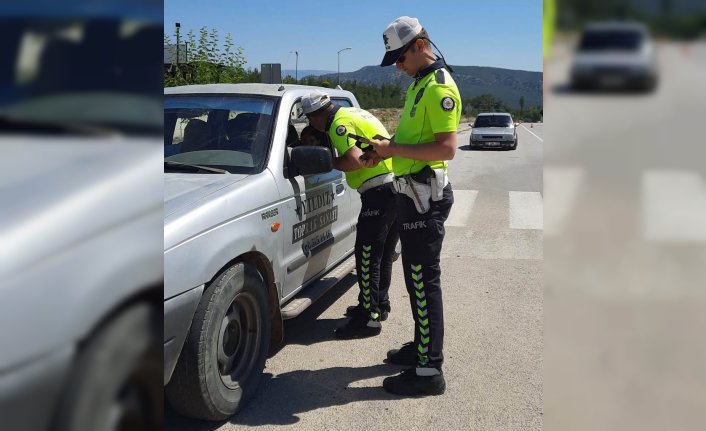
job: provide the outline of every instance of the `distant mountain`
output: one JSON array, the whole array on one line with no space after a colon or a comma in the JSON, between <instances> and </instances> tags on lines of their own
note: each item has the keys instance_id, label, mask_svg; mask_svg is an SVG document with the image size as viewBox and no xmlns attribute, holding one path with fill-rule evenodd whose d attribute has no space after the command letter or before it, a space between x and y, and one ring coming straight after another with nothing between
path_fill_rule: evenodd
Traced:
<instances>
[{"instance_id":1,"label":"distant mountain","mask_svg":"<svg viewBox=\"0 0 706 431\"><path fill-rule=\"evenodd\" d=\"M469 99L482 94L490 94L499 99L509 106L519 108L519 98L524 95L525 107L538 106L542 104L542 92L543 74L539 72L506 69L490 67L470 66L452 66L454 70L452 75L458 86L463 99ZM350 81L378 86L384 84L395 84L405 90L412 81L408 76L392 67L367 66L354 72L341 73L341 82ZM336 73L320 75L336 83Z\"/></svg>"},{"instance_id":2,"label":"distant mountain","mask_svg":"<svg viewBox=\"0 0 706 431\"><path fill-rule=\"evenodd\" d=\"M299 74L298 75L298 79L301 79L307 76L318 76L326 74L332 74L336 73L335 71L325 70L300 70L296 71L295 69L286 69L282 71L282 76L288 76L295 77L295 73Z\"/></svg>"}]
</instances>

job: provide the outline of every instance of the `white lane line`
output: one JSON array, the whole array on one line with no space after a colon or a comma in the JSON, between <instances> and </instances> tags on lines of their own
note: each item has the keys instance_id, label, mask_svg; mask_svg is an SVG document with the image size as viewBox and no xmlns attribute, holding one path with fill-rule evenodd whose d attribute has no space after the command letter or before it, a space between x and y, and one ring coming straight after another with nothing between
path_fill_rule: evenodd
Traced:
<instances>
[{"instance_id":1,"label":"white lane line","mask_svg":"<svg viewBox=\"0 0 706 431\"><path fill-rule=\"evenodd\" d=\"M541 193L537 192L523 192L509 191L510 229L535 229L539 230L543 229L543 206Z\"/></svg>"},{"instance_id":2,"label":"white lane line","mask_svg":"<svg viewBox=\"0 0 706 431\"><path fill-rule=\"evenodd\" d=\"M521 127L522 127L535 137L541 142L544 140L535 134L522 124Z\"/></svg>"},{"instance_id":3,"label":"white lane line","mask_svg":"<svg viewBox=\"0 0 706 431\"><path fill-rule=\"evenodd\" d=\"M559 235L564 232L565 226L573 208L575 207L580 188L585 179L585 169L578 167L569 167L545 166L543 173L544 179L544 206L545 236L552 236Z\"/></svg>"},{"instance_id":4,"label":"white lane line","mask_svg":"<svg viewBox=\"0 0 706 431\"><path fill-rule=\"evenodd\" d=\"M455 190L453 191L454 197L454 204L453 204L448 218L444 224L446 226L451 226L464 227L468 225L468 221L478 194L478 190Z\"/></svg>"},{"instance_id":5,"label":"white lane line","mask_svg":"<svg viewBox=\"0 0 706 431\"><path fill-rule=\"evenodd\" d=\"M642 202L643 234L645 239L649 241L656 241L706 242L706 187L700 174L694 171L672 170L649 170L642 173Z\"/></svg>"}]
</instances>

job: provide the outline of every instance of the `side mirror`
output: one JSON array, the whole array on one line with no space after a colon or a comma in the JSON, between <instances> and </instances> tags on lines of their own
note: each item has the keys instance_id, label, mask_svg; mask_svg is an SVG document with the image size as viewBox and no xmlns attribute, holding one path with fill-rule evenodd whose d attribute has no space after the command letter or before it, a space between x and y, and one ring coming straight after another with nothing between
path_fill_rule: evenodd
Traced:
<instances>
[{"instance_id":1,"label":"side mirror","mask_svg":"<svg viewBox=\"0 0 706 431\"><path fill-rule=\"evenodd\" d=\"M299 175L308 175L328 172L333 169L333 162L331 153L328 148L315 146L300 146L291 149L290 161Z\"/></svg>"}]
</instances>

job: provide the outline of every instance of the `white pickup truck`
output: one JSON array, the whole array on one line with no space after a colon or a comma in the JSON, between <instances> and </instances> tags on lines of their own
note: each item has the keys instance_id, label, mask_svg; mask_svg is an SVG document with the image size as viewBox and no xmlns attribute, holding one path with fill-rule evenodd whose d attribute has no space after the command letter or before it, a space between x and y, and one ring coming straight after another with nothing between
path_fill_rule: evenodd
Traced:
<instances>
[{"instance_id":1,"label":"white pickup truck","mask_svg":"<svg viewBox=\"0 0 706 431\"><path fill-rule=\"evenodd\" d=\"M304 124L299 100L315 87L273 84L216 84L165 88L164 133L164 261L165 275L164 298L164 379L166 395L172 406L183 415L210 420L222 420L234 414L257 389L270 346L282 342L282 320L295 317L354 268L353 250L360 198L347 184L341 171L333 170L330 148L294 145ZM342 106L359 106L353 94L348 91L318 88L331 96L333 102Z\"/></svg>"}]
</instances>

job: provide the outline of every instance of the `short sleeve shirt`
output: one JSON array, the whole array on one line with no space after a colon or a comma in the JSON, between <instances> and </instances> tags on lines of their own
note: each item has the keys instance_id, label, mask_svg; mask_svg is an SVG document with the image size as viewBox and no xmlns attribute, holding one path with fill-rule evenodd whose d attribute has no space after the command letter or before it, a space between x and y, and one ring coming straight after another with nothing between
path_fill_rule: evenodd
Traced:
<instances>
[{"instance_id":1,"label":"short sleeve shirt","mask_svg":"<svg viewBox=\"0 0 706 431\"><path fill-rule=\"evenodd\" d=\"M444 67L443 60L438 60L434 64L428 67L408 88L402 116L398 125L394 141L399 144L412 145L436 141L435 133L456 132L461 119L461 100L459 91L450 73ZM395 156L392 158L394 175L399 176L418 172L427 165L435 169L442 168L446 170L447 165L446 161L420 161L404 157Z\"/></svg>"},{"instance_id":2,"label":"short sleeve shirt","mask_svg":"<svg viewBox=\"0 0 706 431\"><path fill-rule=\"evenodd\" d=\"M327 132L333 146L341 157L351 148L355 145L355 140L348 137L348 133L352 133L356 135L371 139L376 135L380 135L385 137L389 137L389 133L384 126L374 115L360 108L354 108L340 107L335 113ZM357 189L367 180L374 177L392 172L392 162L389 158L382 161L376 166L372 168L363 168L353 171L345 172L346 180L351 188Z\"/></svg>"}]
</instances>

